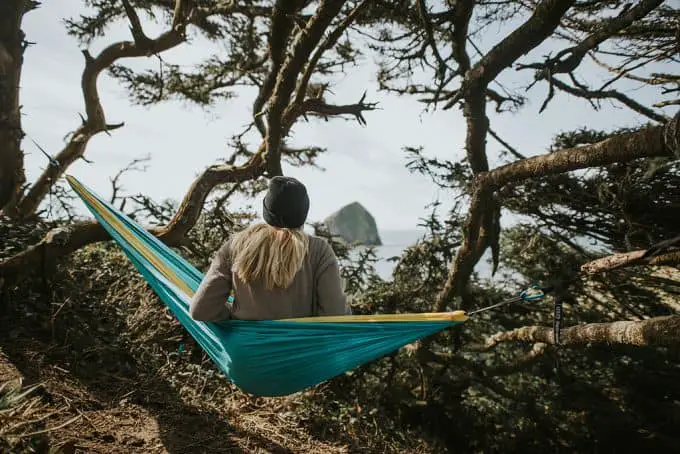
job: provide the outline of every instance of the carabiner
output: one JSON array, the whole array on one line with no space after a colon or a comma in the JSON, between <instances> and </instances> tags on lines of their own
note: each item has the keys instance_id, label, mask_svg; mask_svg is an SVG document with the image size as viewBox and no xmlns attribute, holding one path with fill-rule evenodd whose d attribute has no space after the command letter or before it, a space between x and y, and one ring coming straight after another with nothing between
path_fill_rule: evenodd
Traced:
<instances>
[{"instance_id":1,"label":"carabiner","mask_svg":"<svg viewBox=\"0 0 680 454\"><path fill-rule=\"evenodd\" d=\"M541 287L537 285L534 285L524 290L520 294L520 298L525 301L532 301L536 300L541 299L545 296L545 294Z\"/></svg>"}]
</instances>

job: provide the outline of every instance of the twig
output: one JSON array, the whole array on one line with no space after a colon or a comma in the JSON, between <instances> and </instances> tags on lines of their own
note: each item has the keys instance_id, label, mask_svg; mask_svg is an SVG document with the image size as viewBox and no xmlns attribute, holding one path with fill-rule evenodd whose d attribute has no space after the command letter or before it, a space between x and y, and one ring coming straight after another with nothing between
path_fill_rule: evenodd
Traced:
<instances>
[{"instance_id":1,"label":"twig","mask_svg":"<svg viewBox=\"0 0 680 454\"><path fill-rule=\"evenodd\" d=\"M147 155L141 158L136 158L131 161L124 167L117 172L110 180L112 187L112 194L109 201L112 205L117 201L118 195L122 188L119 184L119 180L125 173L135 171L143 172L148 169L148 165L140 166L137 165L142 163L150 161L150 155Z\"/></svg>"},{"instance_id":2,"label":"twig","mask_svg":"<svg viewBox=\"0 0 680 454\"><path fill-rule=\"evenodd\" d=\"M15 430L18 428L27 425L38 423L47 419L65 410L65 407L57 410L50 412L34 420L22 421L11 426L6 430L11 431Z\"/></svg>"},{"instance_id":3,"label":"twig","mask_svg":"<svg viewBox=\"0 0 680 454\"><path fill-rule=\"evenodd\" d=\"M597 99L611 99L616 100L623 104L632 110L651 119L660 123L664 123L668 121L667 117L654 111L622 93L615 90L606 90L602 91L596 90L591 90L583 88L573 87L566 83L554 77L551 80L551 86L554 86L563 91L572 95L591 101Z\"/></svg>"},{"instance_id":4,"label":"twig","mask_svg":"<svg viewBox=\"0 0 680 454\"><path fill-rule=\"evenodd\" d=\"M525 159L526 157L522 154L518 152L515 148L510 145L505 141L493 130L489 127L488 130L489 134L497 141L506 148L506 150L519 159Z\"/></svg>"},{"instance_id":5,"label":"twig","mask_svg":"<svg viewBox=\"0 0 680 454\"><path fill-rule=\"evenodd\" d=\"M364 102L367 94L365 91L357 103L346 105L334 105L325 103L321 98L311 98L304 101L297 111L293 113L296 117L303 116L310 114L316 115L326 119L330 116L353 115L360 125L365 126L367 123L363 116L363 112L376 110L378 103L374 102ZM292 120L292 118L286 118L287 122Z\"/></svg>"},{"instance_id":6,"label":"twig","mask_svg":"<svg viewBox=\"0 0 680 454\"><path fill-rule=\"evenodd\" d=\"M446 74L446 70L450 69L438 51L432 24L428 16L428 12L425 0L418 0L418 11L426 36L427 42L433 53L438 63L438 68L436 72L436 77L440 80L440 85L445 80Z\"/></svg>"},{"instance_id":7,"label":"twig","mask_svg":"<svg viewBox=\"0 0 680 454\"><path fill-rule=\"evenodd\" d=\"M81 418L81 415L78 415L73 418L57 426L38 431L18 435L19 438L24 438L51 432L57 430L61 429L71 424Z\"/></svg>"}]
</instances>

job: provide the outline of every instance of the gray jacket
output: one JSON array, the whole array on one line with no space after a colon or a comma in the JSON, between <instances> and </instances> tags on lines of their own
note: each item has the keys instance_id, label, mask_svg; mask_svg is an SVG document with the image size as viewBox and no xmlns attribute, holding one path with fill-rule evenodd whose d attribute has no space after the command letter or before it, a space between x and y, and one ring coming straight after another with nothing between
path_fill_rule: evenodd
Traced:
<instances>
[{"instance_id":1,"label":"gray jacket","mask_svg":"<svg viewBox=\"0 0 680 454\"><path fill-rule=\"evenodd\" d=\"M219 250L213 260L202 282L191 300L190 313L195 320L208 321L218 321L227 319L260 320L272 320L288 318L330 315L343 315L350 312L341 281L337 259L330 245L322 238L309 236L309 246L307 255L300 270L288 288L267 290L263 283L255 282L248 284L241 281L232 270L232 260L227 241ZM227 304L227 299L233 290L234 305Z\"/></svg>"}]
</instances>

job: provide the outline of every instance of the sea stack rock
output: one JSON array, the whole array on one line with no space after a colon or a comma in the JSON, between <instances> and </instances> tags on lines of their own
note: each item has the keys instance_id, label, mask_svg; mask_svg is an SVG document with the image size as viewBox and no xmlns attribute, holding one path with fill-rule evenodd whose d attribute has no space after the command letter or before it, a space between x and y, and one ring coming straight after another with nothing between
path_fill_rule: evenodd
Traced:
<instances>
[{"instance_id":1,"label":"sea stack rock","mask_svg":"<svg viewBox=\"0 0 680 454\"><path fill-rule=\"evenodd\" d=\"M331 234L340 237L346 242L352 244L359 244L369 246L378 246L382 245L374 217L358 202L354 202L345 206L325 219L324 223Z\"/></svg>"}]
</instances>

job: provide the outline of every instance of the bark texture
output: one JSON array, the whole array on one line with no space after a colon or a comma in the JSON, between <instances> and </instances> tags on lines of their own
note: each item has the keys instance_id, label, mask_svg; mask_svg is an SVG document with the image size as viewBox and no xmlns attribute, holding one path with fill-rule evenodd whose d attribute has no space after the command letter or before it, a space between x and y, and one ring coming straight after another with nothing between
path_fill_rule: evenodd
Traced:
<instances>
[{"instance_id":1,"label":"bark texture","mask_svg":"<svg viewBox=\"0 0 680 454\"><path fill-rule=\"evenodd\" d=\"M21 27L24 14L36 5L26 0L3 0L0 4L0 210L11 209L20 197L25 182L24 161L21 142L24 135L21 125L21 111L19 99L20 80L23 61L23 55L26 45Z\"/></svg>"},{"instance_id":2,"label":"bark texture","mask_svg":"<svg viewBox=\"0 0 680 454\"><path fill-rule=\"evenodd\" d=\"M673 347L680 344L680 316L663 316L640 321L623 321L608 323L595 323L572 326L561 331L560 345L569 346L581 346L587 344L621 344L639 346ZM486 347L492 347L503 342L521 342L554 344L553 328L535 326L526 326L511 331L501 332L487 339Z\"/></svg>"}]
</instances>

